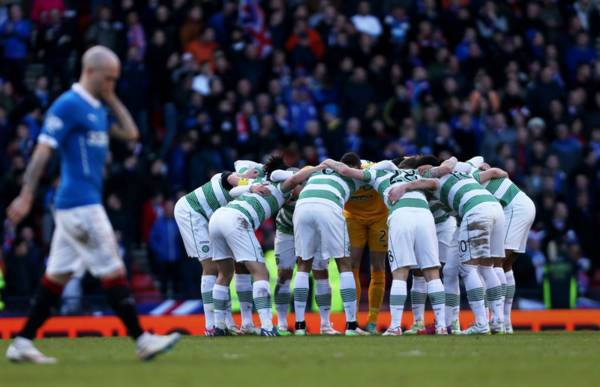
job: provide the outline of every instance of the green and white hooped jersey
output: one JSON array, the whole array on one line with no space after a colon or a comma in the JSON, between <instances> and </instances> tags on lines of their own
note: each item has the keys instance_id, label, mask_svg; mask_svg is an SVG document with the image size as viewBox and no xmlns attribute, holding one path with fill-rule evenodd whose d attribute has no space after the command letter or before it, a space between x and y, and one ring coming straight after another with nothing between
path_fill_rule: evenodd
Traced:
<instances>
[{"instance_id":1,"label":"green and white hooped jersey","mask_svg":"<svg viewBox=\"0 0 600 387\"><path fill-rule=\"evenodd\" d=\"M435 192L435 196L445 205L455 211L461 218L472 209L481 204L487 202L497 203L497 199L485 189L468 173L454 171L439 178L439 185Z\"/></svg>"},{"instance_id":2,"label":"green and white hooped jersey","mask_svg":"<svg viewBox=\"0 0 600 387\"><path fill-rule=\"evenodd\" d=\"M272 194L268 196L264 196L254 193L245 193L237 199L230 202L226 207L234 209L238 211L244 215L253 227L254 229L258 229L263 222L278 212L292 192L284 193L281 188L282 183L270 183L266 186ZM258 178L255 182L261 182Z\"/></svg>"},{"instance_id":3,"label":"green and white hooped jersey","mask_svg":"<svg viewBox=\"0 0 600 387\"><path fill-rule=\"evenodd\" d=\"M439 224L445 222L451 215L452 210L439 200L434 198L428 201L429 208L434 218L435 224Z\"/></svg>"},{"instance_id":4,"label":"green and white hooped jersey","mask_svg":"<svg viewBox=\"0 0 600 387\"><path fill-rule=\"evenodd\" d=\"M293 215L297 201L297 199L290 197L284 204L279 211L276 218L276 231L286 234L293 235Z\"/></svg>"},{"instance_id":5,"label":"green and white hooped jersey","mask_svg":"<svg viewBox=\"0 0 600 387\"><path fill-rule=\"evenodd\" d=\"M521 191L509 178L494 178L482 183L482 186L492 194L500 203L504 207L508 206L513 200ZM478 169L475 169L472 174L474 178L477 182L480 182L480 174L482 171Z\"/></svg>"},{"instance_id":6,"label":"green and white hooped jersey","mask_svg":"<svg viewBox=\"0 0 600 387\"><path fill-rule=\"evenodd\" d=\"M307 181L305 186L300 195L298 200L298 204L303 203L321 203L339 207L340 212L351 195L364 184L359 181L350 178L344 177L331 169L327 168L322 171L314 173Z\"/></svg>"},{"instance_id":7,"label":"green and white hooped jersey","mask_svg":"<svg viewBox=\"0 0 600 387\"><path fill-rule=\"evenodd\" d=\"M195 190L185 195L185 197L188 203L193 210L203 215L208 220L217 209L225 205L233 199L229 192L222 185L222 174L218 173L213 176L210 181L204 184Z\"/></svg>"},{"instance_id":8,"label":"green and white hooped jersey","mask_svg":"<svg viewBox=\"0 0 600 387\"><path fill-rule=\"evenodd\" d=\"M363 172L363 180L373 186L383 198L385 203L389 210L390 215L396 210L400 208L408 208L406 207L429 209L428 203L425 194L421 191L411 191L407 192L396 202L392 204L389 199L389 192L394 187L399 186L421 179L417 170L409 169L387 170L382 170L368 169Z\"/></svg>"}]
</instances>

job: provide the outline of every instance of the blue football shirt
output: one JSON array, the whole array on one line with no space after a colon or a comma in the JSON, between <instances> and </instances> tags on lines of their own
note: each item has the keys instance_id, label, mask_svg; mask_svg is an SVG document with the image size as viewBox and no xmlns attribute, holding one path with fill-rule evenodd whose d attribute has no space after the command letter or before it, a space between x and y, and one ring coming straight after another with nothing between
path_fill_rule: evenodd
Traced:
<instances>
[{"instance_id":1,"label":"blue football shirt","mask_svg":"<svg viewBox=\"0 0 600 387\"><path fill-rule=\"evenodd\" d=\"M56 194L55 205L56 209L65 209L94 204L100 204L102 200L103 172L108 152L109 136L109 127L108 112L105 106L90 94L80 85L75 83L70 90L62 94L51 106L48 110L42 130L37 142L49 145L58 152L61 164L60 181Z\"/></svg>"}]
</instances>

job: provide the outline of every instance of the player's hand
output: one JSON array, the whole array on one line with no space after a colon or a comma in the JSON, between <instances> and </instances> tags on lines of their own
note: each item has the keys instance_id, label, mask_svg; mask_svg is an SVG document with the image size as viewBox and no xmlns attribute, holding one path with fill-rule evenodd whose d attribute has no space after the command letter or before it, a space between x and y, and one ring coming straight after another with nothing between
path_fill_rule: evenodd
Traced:
<instances>
[{"instance_id":1,"label":"player's hand","mask_svg":"<svg viewBox=\"0 0 600 387\"><path fill-rule=\"evenodd\" d=\"M33 198L30 194L26 194L22 193L14 199L7 209L7 215L9 219L12 223L16 225L19 223L27 216L31 209Z\"/></svg>"},{"instance_id":2,"label":"player's hand","mask_svg":"<svg viewBox=\"0 0 600 387\"><path fill-rule=\"evenodd\" d=\"M335 161L332 159L327 159L323 161L319 164L324 166L324 168L331 168L333 169L334 164L335 166Z\"/></svg>"},{"instance_id":3,"label":"player's hand","mask_svg":"<svg viewBox=\"0 0 600 387\"><path fill-rule=\"evenodd\" d=\"M430 165L422 165L417 168L419 175L423 176L426 172L432 168L432 166Z\"/></svg>"},{"instance_id":4,"label":"player's hand","mask_svg":"<svg viewBox=\"0 0 600 387\"><path fill-rule=\"evenodd\" d=\"M406 190L404 187L400 186L401 187L396 187L391 190L389 195L389 199L392 204L396 203L406 192Z\"/></svg>"},{"instance_id":5,"label":"player's hand","mask_svg":"<svg viewBox=\"0 0 600 387\"><path fill-rule=\"evenodd\" d=\"M262 185L253 185L249 188L252 193L256 193L262 196L269 196L271 193L267 186L268 185L264 185L260 184Z\"/></svg>"},{"instance_id":6,"label":"player's hand","mask_svg":"<svg viewBox=\"0 0 600 387\"><path fill-rule=\"evenodd\" d=\"M104 102L110 107L114 105L115 103L119 102L118 96L116 94L114 89L107 89L102 91L101 97Z\"/></svg>"}]
</instances>

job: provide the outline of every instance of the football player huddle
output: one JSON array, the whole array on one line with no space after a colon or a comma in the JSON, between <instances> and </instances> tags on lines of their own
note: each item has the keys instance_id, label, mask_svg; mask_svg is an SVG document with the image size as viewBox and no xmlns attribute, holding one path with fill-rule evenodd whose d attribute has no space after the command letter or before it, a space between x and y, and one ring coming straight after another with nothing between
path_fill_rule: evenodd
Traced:
<instances>
[{"instance_id":1,"label":"football player huddle","mask_svg":"<svg viewBox=\"0 0 600 387\"><path fill-rule=\"evenodd\" d=\"M243 160L235 162L235 171L225 171L214 176L205 184L178 200L175 215L188 256L201 260L203 271L201 283L207 336L244 335L279 336L308 334L305 320L311 272L315 281L314 292L321 319L320 335L375 335L378 315L385 293L385 258L389 263L392 280L389 296L391 320L385 336L425 333L424 314L427 297L435 315L434 334L472 335L512 333L511 312L515 288L512 266L519 253L524 253L528 234L535 217L535 204L509 178L505 171L490 166L479 156L462 163L453 157L442 162L432 155L373 162L362 160L354 153L347 153L338 161L327 159L319 165L300 169L287 167L280 156L274 155L264 164ZM271 216L276 220L275 251L278 270L277 284L272 295L262 249L254 233ZM364 249L368 243L371 260L371 280L369 286L369 313L365 331L357 323L357 308L360 292L359 268ZM327 269L332 258L337 265L346 324L344 332L337 331L330 322L331 292ZM459 322L460 299L459 277L463 281L475 322L463 331ZM242 325L238 329L231 315L229 285L234 278L240 304ZM410 298L414 320L411 328L403 332L401 326L403 312L409 293L407 280L412 271ZM292 298L294 304L295 330L288 328L287 315ZM260 317L260 328L254 326L252 318L253 306ZM273 323L272 303L274 298L278 326Z\"/></svg>"}]
</instances>

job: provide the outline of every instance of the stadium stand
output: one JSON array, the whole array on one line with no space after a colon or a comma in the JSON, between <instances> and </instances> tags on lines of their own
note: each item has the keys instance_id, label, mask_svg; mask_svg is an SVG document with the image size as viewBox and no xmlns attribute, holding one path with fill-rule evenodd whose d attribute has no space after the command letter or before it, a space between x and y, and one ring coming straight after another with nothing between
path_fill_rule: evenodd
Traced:
<instances>
[{"instance_id":1,"label":"stadium stand","mask_svg":"<svg viewBox=\"0 0 600 387\"><path fill-rule=\"evenodd\" d=\"M303 166L353 150L366 159L376 160L427 153L468 158L478 154L509 172L512 179L535 200L538 211L527 254L517 263L518 296L542 301L545 289L555 285L553 270L568 271L580 299L600 300L600 248L594 237L600 226L599 198L600 180L600 4L596 1L568 1L396 0L374 1L251 0L233 1L36 0L0 2L0 214L18 192L20 180L50 102L76 80L83 50L98 43L117 51L123 64L119 95L132 113L143 135L140 143L114 144L106 170L105 203L129 268L131 285L138 296L171 296L199 298L199 264L184 258L183 248L166 258L148 238L168 226L163 205L207 181L212 174L231 167L236 159L261 160L275 148L283 152L288 165ZM0 289L8 307L22 308L34 292L42 272L52 227L51 206L57 173L57 162L47 172L33 213L17 231L4 222L0 263L6 287ZM93 294L99 285L86 276L66 294ZM264 246L272 246L273 226L267 222L259 233ZM65 302L63 313L82 308ZM169 275L158 273L168 265Z\"/></svg>"}]
</instances>

